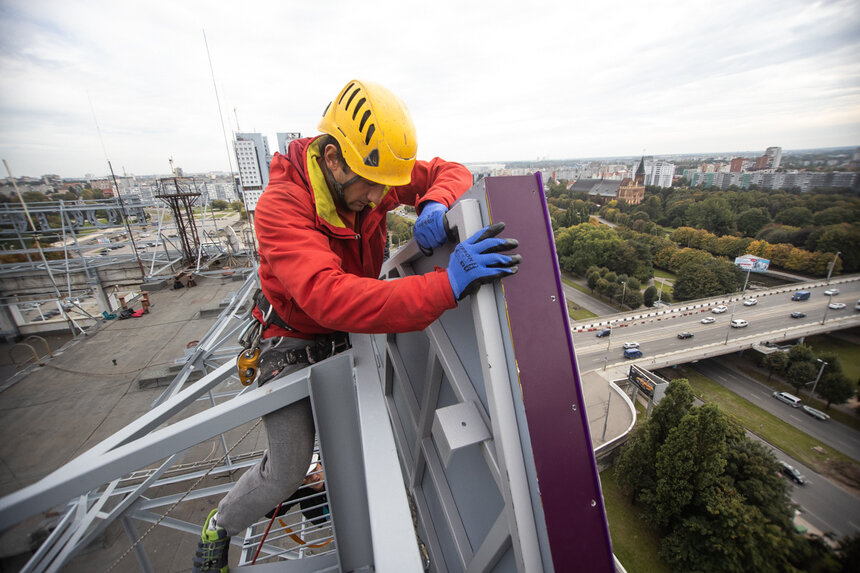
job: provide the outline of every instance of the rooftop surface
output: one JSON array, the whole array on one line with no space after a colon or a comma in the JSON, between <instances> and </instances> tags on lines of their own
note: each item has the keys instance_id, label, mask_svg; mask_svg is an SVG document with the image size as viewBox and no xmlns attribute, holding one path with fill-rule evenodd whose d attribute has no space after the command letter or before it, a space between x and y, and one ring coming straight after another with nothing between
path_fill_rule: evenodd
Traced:
<instances>
[{"instance_id":1,"label":"rooftop surface","mask_svg":"<svg viewBox=\"0 0 860 573\"><path fill-rule=\"evenodd\" d=\"M226 278L203 278L192 288L158 290L150 293L151 311L139 318L104 321L96 331L72 340L69 335L48 336L53 355L42 367L32 363L16 375L9 354L12 344L1 345L0 435L4 436L0 448L0 495L6 495L39 480L147 412L175 374L177 360L182 359L188 347L202 338L217 319L216 308L243 284ZM194 537L157 527L145 542L155 571L176 572L189 571L196 544ZM95 547L71 562L63 571L105 571L129 547L128 539L117 521L110 526ZM37 516L0 535L0 570L18 570L26 560L29 547L27 535L39 527L45 516ZM185 455L190 460L207 459L212 442L195 447ZM198 516L183 515L185 519L201 523L217 499L200 504ZM258 430L242 444L248 450L262 448ZM129 554L126 562L114 570L137 569L136 558ZM20 347L14 355L20 359ZM147 529L141 524L140 534Z\"/></svg>"},{"instance_id":2,"label":"rooftop surface","mask_svg":"<svg viewBox=\"0 0 860 573\"><path fill-rule=\"evenodd\" d=\"M219 308L243 283L227 278L200 278L194 288L152 290L150 313L139 318L105 321L90 334L73 339L69 333L47 337L53 357L43 358L44 366L32 363L17 371L10 358L12 344L0 345L0 431L5 438L0 445L0 496L9 494L42 478L146 413L173 377L188 348L205 335L217 319ZM195 537L159 526L148 535L145 543L153 569L162 572L189 572L196 545ZM622 399L609 402L613 410L604 439L604 416L608 391L605 379L591 375L583 378L593 444L598 444L624 432L629 422ZM70 572L107 571L130 546L127 535L117 519L98 540L63 569ZM28 536L49 521L51 516L39 515L0 535L0 570L18 570L29 558L30 544ZM175 517L201 524L220 496L184 503L177 508ZM190 449L184 456L188 462L219 457L220 440L216 438ZM235 454L260 450L266 446L260 425L235 449ZM130 554L114 571L137 570L136 558ZM248 426L233 429L226 437L229 447L244 433ZM143 534L150 526L138 523L138 534ZM15 349L15 357L21 361L21 347ZM217 484L225 478L210 478ZM28 342L38 349L36 341Z\"/></svg>"}]
</instances>

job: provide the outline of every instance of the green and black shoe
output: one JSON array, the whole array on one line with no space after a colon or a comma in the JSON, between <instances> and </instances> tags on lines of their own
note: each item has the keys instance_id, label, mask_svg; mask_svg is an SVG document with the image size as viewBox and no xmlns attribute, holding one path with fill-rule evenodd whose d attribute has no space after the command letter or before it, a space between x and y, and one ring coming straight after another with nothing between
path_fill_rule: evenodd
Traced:
<instances>
[{"instance_id":1,"label":"green and black shoe","mask_svg":"<svg viewBox=\"0 0 860 573\"><path fill-rule=\"evenodd\" d=\"M209 515L204 525L196 553L193 560L192 573L203 573L208 572L229 573L228 554L230 539L225 529L210 523L217 512L216 508Z\"/></svg>"}]
</instances>

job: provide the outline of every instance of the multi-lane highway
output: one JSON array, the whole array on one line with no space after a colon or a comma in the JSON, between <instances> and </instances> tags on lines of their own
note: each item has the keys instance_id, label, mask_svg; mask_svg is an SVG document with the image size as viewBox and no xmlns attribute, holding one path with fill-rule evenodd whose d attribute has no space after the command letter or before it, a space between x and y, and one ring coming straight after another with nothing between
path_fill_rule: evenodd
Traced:
<instances>
[{"instance_id":1,"label":"multi-lane highway","mask_svg":"<svg viewBox=\"0 0 860 573\"><path fill-rule=\"evenodd\" d=\"M805 413L800 408L794 408L773 398L771 388L729 368L718 360L712 359L693 364L696 370L748 401L776 416L814 438L855 459L860 461L860 433L850 427L831 421L822 422Z\"/></svg>"},{"instance_id":2,"label":"multi-lane highway","mask_svg":"<svg viewBox=\"0 0 860 573\"><path fill-rule=\"evenodd\" d=\"M727 353L738 348L739 341L749 344L768 341L792 340L804 334L808 328L847 328L860 325L860 312L853 310L860 296L860 280L854 278L826 285L803 287L811 292L810 299L803 301L791 301L792 292L777 292L783 289L772 289L755 293L748 292L744 300L730 301L727 297L690 304L676 304L658 311L650 309L575 322L572 326L575 351L580 371L585 372L624 364L623 346L624 342L638 342L644 356L635 361L648 368L649 357L662 356L663 365L677 355L677 362L689 362L696 359ZM745 319L749 324L742 328L730 328L731 319ZM842 302L846 308L836 310L828 308L829 302ZM728 310L718 315L710 311L718 305L725 305ZM610 326L610 336L597 337L596 332ZM822 294L829 288L838 288L839 294L832 296ZM693 338L679 339L677 334L684 331L692 333ZM758 300L754 306L744 306L743 301L754 297ZM806 317L792 318L791 313L797 311L805 313ZM715 318L714 322L707 324L700 322L707 317Z\"/></svg>"},{"instance_id":3,"label":"multi-lane highway","mask_svg":"<svg viewBox=\"0 0 860 573\"><path fill-rule=\"evenodd\" d=\"M854 310L860 295L860 281L855 277L845 277L828 285L821 282L800 287L811 292L810 298L803 301L791 301L792 294L798 286L747 293L746 297L725 297L688 304L678 304L659 310L650 309L581 321L571 324L578 366L581 372L606 369L636 363L648 369L656 356L660 366L698 361L695 366L709 377L743 397L856 460L860 458L860 440L856 431L833 421L821 422L772 398L771 389L725 367L717 360L707 359L761 342L793 341L800 336L814 332L860 326L860 312ZM860 500L850 492L774 448L775 457L796 467L809 480L805 486L792 486L791 497L808 523L824 532L833 532L839 537L860 532ZM627 361L623 355L624 343L637 342L644 357ZM747 320L748 326L733 329L729 324L733 318ZM827 308L832 301L846 304L844 309ZM610 336L596 337L597 332L609 326ZM712 309L720 304L727 307L725 312L713 314ZM823 294L830 288L837 288L840 293L831 296ZM681 332L691 332L693 337L681 339L676 336ZM754 297L758 301L747 307L743 301ZM805 312L805 317L791 318L793 312ZM700 322L707 317L715 320L708 323Z\"/></svg>"}]
</instances>

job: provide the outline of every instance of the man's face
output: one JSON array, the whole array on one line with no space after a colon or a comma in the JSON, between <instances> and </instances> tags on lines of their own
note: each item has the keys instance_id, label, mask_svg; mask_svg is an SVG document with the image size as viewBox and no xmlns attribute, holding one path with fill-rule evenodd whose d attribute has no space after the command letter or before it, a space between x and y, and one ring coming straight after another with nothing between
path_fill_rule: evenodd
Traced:
<instances>
[{"instance_id":1,"label":"man's face","mask_svg":"<svg viewBox=\"0 0 860 573\"><path fill-rule=\"evenodd\" d=\"M348 209L355 212L359 212L370 203L379 204L387 186L359 178L343 189L344 201ZM351 171L347 169L351 177L353 176Z\"/></svg>"},{"instance_id":2,"label":"man's face","mask_svg":"<svg viewBox=\"0 0 860 573\"><path fill-rule=\"evenodd\" d=\"M359 212L370 203L378 204L385 192L386 186L358 177L338 155L334 145L329 144L324 151L324 159L335 180L342 185L346 185L343 190L343 197L345 205L350 211Z\"/></svg>"}]
</instances>

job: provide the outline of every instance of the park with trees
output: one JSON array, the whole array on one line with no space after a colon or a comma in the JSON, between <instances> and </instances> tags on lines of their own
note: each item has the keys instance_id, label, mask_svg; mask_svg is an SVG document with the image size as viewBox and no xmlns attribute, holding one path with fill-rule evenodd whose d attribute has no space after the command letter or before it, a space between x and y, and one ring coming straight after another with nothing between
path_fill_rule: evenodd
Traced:
<instances>
[{"instance_id":1,"label":"park with trees","mask_svg":"<svg viewBox=\"0 0 860 573\"><path fill-rule=\"evenodd\" d=\"M828 572L855 571L860 559L860 536L839 540L835 550L819 538L801 535L792 524L794 509L790 500L788 482L780 476L777 460L765 446L749 438L740 424L714 404L694 405L695 394L686 379L680 378L671 382L664 397L646 420L638 425L623 448L614 468L614 482L627 497L639 519L658 536L660 559L673 571L684 572L809 571Z\"/></svg>"},{"instance_id":2,"label":"park with trees","mask_svg":"<svg viewBox=\"0 0 860 573\"><path fill-rule=\"evenodd\" d=\"M848 190L828 189L802 193L794 191L716 190L646 187L645 200L638 206L613 199L600 206L583 193L569 191L566 181L550 181L547 198L560 266L563 272L588 280L592 267L605 268L607 273L636 278L643 289L648 289L657 269L673 274L673 293L662 300L693 300L740 290L744 282L744 275L733 263L735 257L749 254L770 260L773 268L812 277L822 277L830 273L847 273L860 271L860 197ZM611 281L588 286L593 291L613 299L616 290ZM647 295L643 292L639 305L653 303L653 291ZM633 309L638 299L634 296L623 305ZM615 226L599 224L596 215Z\"/></svg>"}]
</instances>

